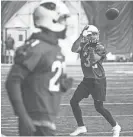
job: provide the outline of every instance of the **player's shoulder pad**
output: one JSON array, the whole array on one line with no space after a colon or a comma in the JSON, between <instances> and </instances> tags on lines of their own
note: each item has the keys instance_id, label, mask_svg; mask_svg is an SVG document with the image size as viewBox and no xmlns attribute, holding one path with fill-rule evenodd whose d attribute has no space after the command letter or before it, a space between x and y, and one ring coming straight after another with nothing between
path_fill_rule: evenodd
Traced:
<instances>
[{"instance_id":1,"label":"player's shoulder pad","mask_svg":"<svg viewBox=\"0 0 133 137\"><path fill-rule=\"evenodd\" d=\"M33 47L37 46L39 44L39 40L29 40L27 41L21 46L16 50L14 59L14 63L19 64L20 64L25 60L27 56L30 56L27 54L32 54L33 50Z\"/></svg>"},{"instance_id":2,"label":"player's shoulder pad","mask_svg":"<svg viewBox=\"0 0 133 137\"><path fill-rule=\"evenodd\" d=\"M106 56L106 50L103 44L99 43L97 43L96 48L96 50L95 50L98 55L101 56Z\"/></svg>"}]
</instances>

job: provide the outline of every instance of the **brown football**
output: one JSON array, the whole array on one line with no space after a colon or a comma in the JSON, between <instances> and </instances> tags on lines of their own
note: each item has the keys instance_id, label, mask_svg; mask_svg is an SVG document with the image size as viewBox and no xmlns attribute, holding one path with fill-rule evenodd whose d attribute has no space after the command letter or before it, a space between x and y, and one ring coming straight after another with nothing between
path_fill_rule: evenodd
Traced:
<instances>
[{"instance_id":1,"label":"brown football","mask_svg":"<svg viewBox=\"0 0 133 137\"><path fill-rule=\"evenodd\" d=\"M105 15L108 20L112 20L116 19L119 15L119 10L116 8L111 8L107 10L105 14Z\"/></svg>"}]
</instances>

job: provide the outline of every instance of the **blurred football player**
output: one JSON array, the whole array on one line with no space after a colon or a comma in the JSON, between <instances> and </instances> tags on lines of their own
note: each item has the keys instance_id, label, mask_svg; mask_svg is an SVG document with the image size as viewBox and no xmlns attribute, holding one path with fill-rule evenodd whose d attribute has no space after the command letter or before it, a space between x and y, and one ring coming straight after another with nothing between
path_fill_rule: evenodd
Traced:
<instances>
[{"instance_id":1,"label":"blurred football player","mask_svg":"<svg viewBox=\"0 0 133 137\"><path fill-rule=\"evenodd\" d=\"M66 27L65 21L68 16L68 12L67 8L63 3L58 6L63 5L63 13L61 13L60 9L55 2L51 1L45 1L45 2L40 4L35 10L33 14L33 19L35 27L40 31L32 34L30 38L26 41L24 45L17 49L16 54L14 58L14 63L8 75L6 83L6 88L15 113L18 117L19 125L19 132L20 136L51 136L55 134L56 126L54 122L58 112L62 93L67 91L72 85L72 79L67 77L64 71L64 60L65 58L62 53L61 49L58 45L58 39L65 39Z\"/></svg>"},{"instance_id":2,"label":"blurred football player","mask_svg":"<svg viewBox=\"0 0 133 137\"><path fill-rule=\"evenodd\" d=\"M102 65L102 63L105 57L106 57L106 53L105 49L103 45L99 43L99 31L96 26L91 25L87 25L83 30L80 36L74 43L72 47L72 52L74 52L79 53L81 61L81 65L84 76L83 80L82 81L78 86L70 102L73 112L73 113L78 125L78 128L72 133L69 135L78 135L78 134L87 132L87 130L85 126L84 125L82 117L82 113L80 108L79 103L83 98L89 98L87 97L91 94L93 98L96 111L100 113L111 125L113 128L113 137L119 137L119 135L121 128L113 118L111 114L108 110L104 108L103 103L104 100L105 102L106 94L106 78L104 69Z\"/></svg>"}]
</instances>

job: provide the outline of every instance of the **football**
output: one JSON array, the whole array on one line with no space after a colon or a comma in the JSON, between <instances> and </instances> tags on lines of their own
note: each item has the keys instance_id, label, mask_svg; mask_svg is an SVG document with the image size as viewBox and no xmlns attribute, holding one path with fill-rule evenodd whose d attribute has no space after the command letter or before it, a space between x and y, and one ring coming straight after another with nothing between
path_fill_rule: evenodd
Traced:
<instances>
[{"instance_id":1,"label":"football","mask_svg":"<svg viewBox=\"0 0 133 137\"><path fill-rule=\"evenodd\" d=\"M119 10L116 8L111 8L107 10L105 14L105 15L108 20L112 20L116 19L119 15Z\"/></svg>"}]
</instances>

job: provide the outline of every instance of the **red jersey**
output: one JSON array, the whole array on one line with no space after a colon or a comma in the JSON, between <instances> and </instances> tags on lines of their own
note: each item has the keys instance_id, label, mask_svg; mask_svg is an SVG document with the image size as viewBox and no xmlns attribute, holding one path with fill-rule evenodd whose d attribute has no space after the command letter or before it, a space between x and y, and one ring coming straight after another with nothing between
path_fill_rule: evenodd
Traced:
<instances>
[{"instance_id":1,"label":"red jersey","mask_svg":"<svg viewBox=\"0 0 133 137\"><path fill-rule=\"evenodd\" d=\"M39 33L39 36L35 37L33 38L35 39L26 42L30 44L20 47L16 52L15 61L15 63L20 65L22 67L26 67L29 71L29 73L25 78L22 83L21 88L23 100L26 109L30 117L34 120L42 120L53 121L57 114L59 108L61 96L60 81L60 79L63 73L64 63L64 57L59 46L52 42L52 40L50 41L43 40L42 36ZM16 75L21 75L19 74L18 74L16 71ZM52 39L51 36L50 39Z\"/></svg>"}]
</instances>

